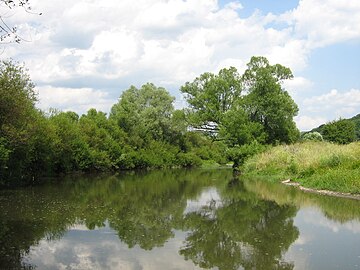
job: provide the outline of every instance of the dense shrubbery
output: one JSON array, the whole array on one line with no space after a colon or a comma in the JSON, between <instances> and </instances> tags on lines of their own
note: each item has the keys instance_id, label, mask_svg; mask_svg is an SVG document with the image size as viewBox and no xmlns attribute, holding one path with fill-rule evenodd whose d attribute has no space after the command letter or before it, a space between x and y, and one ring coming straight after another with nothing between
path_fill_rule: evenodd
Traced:
<instances>
[{"instance_id":1,"label":"dense shrubbery","mask_svg":"<svg viewBox=\"0 0 360 270\"><path fill-rule=\"evenodd\" d=\"M341 120L331 122L327 124L323 127L323 136L325 140L341 144L345 144L350 143L356 140L355 126L354 122L344 119L339 119Z\"/></svg>"},{"instance_id":2,"label":"dense shrubbery","mask_svg":"<svg viewBox=\"0 0 360 270\"><path fill-rule=\"evenodd\" d=\"M360 114L359 114L349 119L341 119L329 122L318 127L303 135L311 133L320 133L324 139L324 140L340 144L345 144L350 143L357 140L360 141Z\"/></svg>"},{"instance_id":3,"label":"dense shrubbery","mask_svg":"<svg viewBox=\"0 0 360 270\"><path fill-rule=\"evenodd\" d=\"M173 99L165 89L156 87L152 84L147 84L138 89L132 87L123 93L119 102L113 106L109 118L105 113L92 109L80 116L73 112L64 112L52 110L47 114L40 112L35 106L36 97L33 85L23 67L11 62L3 62L0 68L0 132L0 185L19 185L32 183L42 176L46 176L77 171L103 171L145 168L188 167L201 166L203 160L213 160L221 165L227 161L225 157L225 146L219 142L213 142L200 133L187 131L184 112L180 111L175 111L172 104Z\"/></svg>"},{"instance_id":4,"label":"dense shrubbery","mask_svg":"<svg viewBox=\"0 0 360 270\"><path fill-rule=\"evenodd\" d=\"M174 99L166 89L148 83L138 88L132 86L120 96L118 103L114 104L109 116L102 112L92 109L80 116L73 112L63 112L52 110L46 114L34 107L37 99L33 84L24 68L10 61L0 62L0 185L14 185L32 183L40 177L77 171L104 171L125 169L179 167L188 167L218 164L224 164L231 160L237 166L243 163L246 158L263 149L262 145L294 142L299 135L292 118L297 114L297 106L281 85L282 80L292 78L291 70L280 65L271 66L265 57L252 57L245 74L240 76L235 68L223 69L216 75L209 73L203 74L193 82L185 84L181 89L190 105L189 109L175 110L173 106Z\"/></svg>"}]
</instances>

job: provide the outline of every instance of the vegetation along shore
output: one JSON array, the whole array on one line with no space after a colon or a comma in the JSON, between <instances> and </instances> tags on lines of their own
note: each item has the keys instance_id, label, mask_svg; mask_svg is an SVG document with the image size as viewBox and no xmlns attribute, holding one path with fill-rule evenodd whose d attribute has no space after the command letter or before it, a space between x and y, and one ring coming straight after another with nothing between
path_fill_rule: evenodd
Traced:
<instances>
[{"instance_id":1,"label":"vegetation along shore","mask_svg":"<svg viewBox=\"0 0 360 270\"><path fill-rule=\"evenodd\" d=\"M254 156L247 160L243 168L244 174L253 177L261 178L272 181L282 181L288 179L299 184L304 187L319 190L328 190L349 193L360 193L360 142L354 142L349 144L343 145L327 142L316 142L310 141L288 145L282 145L274 147L265 152Z\"/></svg>"},{"instance_id":2,"label":"vegetation along shore","mask_svg":"<svg viewBox=\"0 0 360 270\"><path fill-rule=\"evenodd\" d=\"M308 133L300 133L293 119L298 114L298 106L283 87L283 82L293 78L292 70L279 64L271 65L265 57L255 56L250 59L245 71L241 74L234 67L224 68L216 74L206 72L180 87L189 107L176 110L173 105L175 98L164 88L148 82L140 87L132 86L121 92L118 102L113 105L109 114L92 109L81 116L71 111L64 112L54 109L44 112L36 107L37 98L36 89L24 66L12 61L4 60L0 64L0 186L7 187L35 184L45 177L76 172L113 171L139 169L211 166L232 164L233 168L246 174L281 180L291 178L308 187L356 193L360 193L359 143L350 143L359 140L359 118L335 120Z\"/></svg>"}]
</instances>

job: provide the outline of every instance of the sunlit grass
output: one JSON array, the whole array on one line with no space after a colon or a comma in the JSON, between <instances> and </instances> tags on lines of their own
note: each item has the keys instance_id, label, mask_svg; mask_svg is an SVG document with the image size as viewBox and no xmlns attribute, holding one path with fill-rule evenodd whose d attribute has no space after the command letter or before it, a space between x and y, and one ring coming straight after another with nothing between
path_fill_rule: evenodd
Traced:
<instances>
[{"instance_id":1,"label":"sunlit grass","mask_svg":"<svg viewBox=\"0 0 360 270\"><path fill-rule=\"evenodd\" d=\"M344 145L340 145L324 142L305 142L292 145L277 146L268 151L253 157L246 162L243 169L245 174L254 175L265 175L274 180L280 180L291 179L300 183L304 186L319 189L325 189L339 191L343 192L360 193L360 142Z\"/></svg>"}]
</instances>

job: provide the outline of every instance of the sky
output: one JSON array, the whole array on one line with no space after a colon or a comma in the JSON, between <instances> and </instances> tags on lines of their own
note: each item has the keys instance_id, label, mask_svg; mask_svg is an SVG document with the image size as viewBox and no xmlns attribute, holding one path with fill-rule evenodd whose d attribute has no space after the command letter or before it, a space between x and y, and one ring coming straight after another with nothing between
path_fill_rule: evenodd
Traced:
<instances>
[{"instance_id":1,"label":"sky","mask_svg":"<svg viewBox=\"0 0 360 270\"><path fill-rule=\"evenodd\" d=\"M132 85L139 87L147 82L164 87L176 98L175 108L183 108L186 103L179 90L182 85L205 72L217 73L220 69L235 66L241 74L252 56L266 56L272 65L278 63L291 68L295 79L285 82L283 86L299 106L299 112L295 119L299 129L305 131L332 120L351 117L360 113L360 0L245 0L241 1L221 0L78 0L30 0L33 14L17 9L10 10L0 6L0 14L9 25L16 25L23 40L20 44L2 45L2 59L10 58L25 64L39 94L38 108L45 110L52 108L75 111L80 115L92 107L107 113L117 101L122 92Z\"/></svg>"}]
</instances>

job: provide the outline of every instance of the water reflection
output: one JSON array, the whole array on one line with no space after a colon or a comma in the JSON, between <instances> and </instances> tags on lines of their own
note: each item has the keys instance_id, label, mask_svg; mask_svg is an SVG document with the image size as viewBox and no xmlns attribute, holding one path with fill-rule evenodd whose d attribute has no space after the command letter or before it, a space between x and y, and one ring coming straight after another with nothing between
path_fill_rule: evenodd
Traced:
<instances>
[{"instance_id":1,"label":"water reflection","mask_svg":"<svg viewBox=\"0 0 360 270\"><path fill-rule=\"evenodd\" d=\"M299 235L298 229L294 227L292 218L296 215L296 208L292 206L279 206L272 201L258 200L254 193L247 192L241 180L233 179L230 185L221 190L221 206L217 207L216 201L212 201L201 209L186 215L184 219L184 228L190 231L180 252L187 259L191 259L195 264L204 268L237 269L241 266L245 269L293 269L293 264L284 262L282 256Z\"/></svg>"},{"instance_id":2,"label":"water reflection","mask_svg":"<svg viewBox=\"0 0 360 270\"><path fill-rule=\"evenodd\" d=\"M303 193L294 189L264 182L240 180L233 177L230 170L197 170L193 171L174 170L143 173L130 173L119 176L107 176L67 178L59 184L54 183L41 187L11 191L1 191L0 196L0 269L214 269L323 269L321 249L327 251L332 260L343 266L356 266L356 250L360 229L359 223L360 211L359 202ZM348 252L346 265L340 261L341 254L334 256L335 251L340 253L341 247L333 248L331 233L338 233L339 237L354 240L343 244L348 248L352 248L352 252ZM327 248L322 247L318 237L324 237Z\"/></svg>"}]
</instances>

